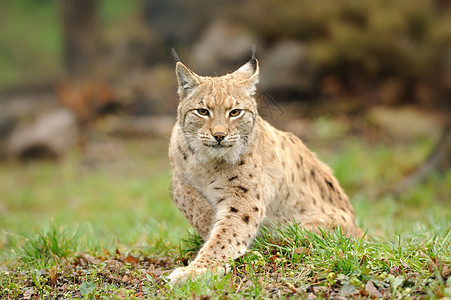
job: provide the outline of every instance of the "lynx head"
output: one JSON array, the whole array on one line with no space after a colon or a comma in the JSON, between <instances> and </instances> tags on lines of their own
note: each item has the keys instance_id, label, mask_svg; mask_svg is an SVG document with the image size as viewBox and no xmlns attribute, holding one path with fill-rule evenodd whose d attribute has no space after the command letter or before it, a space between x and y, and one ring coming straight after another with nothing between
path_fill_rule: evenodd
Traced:
<instances>
[{"instance_id":1,"label":"lynx head","mask_svg":"<svg viewBox=\"0 0 451 300\"><path fill-rule=\"evenodd\" d=\"M242 154L246 152L254 137L254 125L257 115L257 104L253 97L258 82L259 70L258 62L253 54L252 59L234 72L220 77L206 77L197 75L180 62L177 62L176 71L180 101L178 108L178 121L183 137L200 161L204 163L211 161L221 161L231 164L238 163Z\"/></svg>"}]
</instances>

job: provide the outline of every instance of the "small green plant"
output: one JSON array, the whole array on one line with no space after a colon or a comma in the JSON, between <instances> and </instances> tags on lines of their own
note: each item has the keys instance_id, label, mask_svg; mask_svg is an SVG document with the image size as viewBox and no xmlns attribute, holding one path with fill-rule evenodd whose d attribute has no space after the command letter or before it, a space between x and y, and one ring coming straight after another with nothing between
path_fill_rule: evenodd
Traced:
<instances>
[{"instance_id":1,"label":"small green plant","mask_svg":"<svg viewBox=\"0 0 451 300\"><path fill-rule=\"evenodd\" d=\"M17 254L21 261L26 264L31 264L43 268L47 268L61 263L61 260L67 257L75 252L79 245L80 238L79 240L78 232L66 227L59 226L53 223L49 227L42 229L30 238L26 239L25 243Z\"/></svg>"}]
</instances>

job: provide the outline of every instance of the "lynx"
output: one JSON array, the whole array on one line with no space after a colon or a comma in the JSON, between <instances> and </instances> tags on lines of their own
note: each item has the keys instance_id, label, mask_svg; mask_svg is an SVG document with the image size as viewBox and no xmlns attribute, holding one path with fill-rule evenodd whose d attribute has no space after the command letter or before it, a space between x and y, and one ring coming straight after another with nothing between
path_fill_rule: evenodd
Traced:
<instances>
[{"instance_id":1,"label":"lynx","mask_svg":"<svg viewBox=\"0 0 451 300\"><path fill-rule=\"evenodd\" d=\"M259 65L254 51L250 60L235 72L219 77L206 77L195 74L176 58L176 71L179 99L177 122L173 128L169 149L169 156L173 172L172 185L174 202L190 223L205 241L196 258L186 267L176 268L168 278L174 283L209 272L218 272L231 259L235 259L244 254L258 232L259 226L296 221L309 230L317 231L321 228L335 230L338 226L350 236L361 237L363 232L356 226L354 212L347 196L332 173L331 169L323 163L293 134L275 129L258 115L256 101L254 97L259 79Z\"/></svg>"}]
</instances>

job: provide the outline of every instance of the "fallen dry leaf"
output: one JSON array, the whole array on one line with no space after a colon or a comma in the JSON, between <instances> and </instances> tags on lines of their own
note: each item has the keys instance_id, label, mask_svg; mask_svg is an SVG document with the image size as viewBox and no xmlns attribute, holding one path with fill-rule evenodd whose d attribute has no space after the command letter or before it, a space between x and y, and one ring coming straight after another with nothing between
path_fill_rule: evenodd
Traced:
<instances>
[{"instance_id":1,"label":"fallen dry leaf","mask_svg":"<svg viewBox=\"0 0 451 300\"><path fill-rule=\"evenodd\" d=\"M446 278L450 277L451 273L451 269L447 266L449 265L444 264L442 269L441 276L446 279Z\"/></svg>"},{"instance_id":2,"label":"fallen dry leaf","mask_svg":"<svg viewBox=\"0 0 451 300\"><path fill-rule=\"evenodd\" d=\"M372 281L368 281L365 286L365 289L369 294L370 295L377 298L382 298L383 296L381 292L377 289Z\"/></svg>"},{"instance_id":3,"label":"fallen dry leaf","mask_svg":"<svg viewBox=\"0 0 451 300\"><path fill-rule=\"evenodd\" d=\"M34 292L34 288L32 287L30 288L29 288L25 291L23 295L23 299L31 299L32 296Z\"/></svg>"},{"instance_id":4,"label":"fallen dry leaf","mask_svg":"<svg viewBox=\"0 0 451 300\"><path fill-rule=\"evenodd\" d=\"M85 253L80 253L80 257L92 264L97 265L99 262L99 260L93 256L90 255Z\"/></svg>"},{"instance_id":5,"label":"fallen dry leaf","mask_svg":"<svg viewBox=\"0 0 451 300\"><path fill-rule=\"evenodd\" d=\"M295 294L299 292L299 291L294 285L289 282L284 282L283 285L288 288L291 292Z\"/></svg>"},{"instance_id":6,"label":"fallen dry leaf","mask_svg":"<svg viewBox=\"0 0 451 300\"><path fill-rule=\"evenodd\" d=\"M392 266L389 268L390 274L395 275L400 275L402 272L402 267L398 266Z\"/></svg>"},{"instance_id":7,"label":"fallen dry leaf","mask_svg":"<svg viewBox=\"0 0 451 300\"><path fill-rule=\"evenodd\" d=\"M126 283L132 280L134 278L131 276L126 274L126 276L125 274L122 278L122 282Z\"/></svg>"},{"instance_id":8,"label":"fallen dry leaf","mask_svg":"<svg viewBox=\"0 0 451 300\"><path fill-rule=\"evenodd\" d=\"M126 289L124 288L121 289L121 291L120 289L116 295L117 298L122 299L126 299L127 297L126 293Z\"/></svg>"},{"instance_id":9,"label":"fallen dry leaf","mask_svg":"<svg viewBox=\"0 0 451 300\"><path fill-rule=\"evenodd\" d=\"M309 249L305 247L298 247L300 248L296 248L294 251L295 254L301 254L310 255L311 253L310 249Z\"/></svg>"},{"instance_id":10,"label":"fallen dry leaf","mask_svg":"<svg viewBox=\"0 0 451 300\"><path fill-rule=\"evenodd\" d=\"M49 273L50 277L50 283L53 287L56 283L57 277L57 267L55 266L51 268Z\"/></svg>"},{"instance_id":11,"label":"fallen dry leaf","mask_svg":"<svg viewBox=\"0 0 451 300\"><path fill-rule=\"evenodd\" d=\"M125 258L125 262L126 262L130 263L135 264L139 262L139 258L136 258L130 255L130 254Z\"/></svg>"}]
</instances>

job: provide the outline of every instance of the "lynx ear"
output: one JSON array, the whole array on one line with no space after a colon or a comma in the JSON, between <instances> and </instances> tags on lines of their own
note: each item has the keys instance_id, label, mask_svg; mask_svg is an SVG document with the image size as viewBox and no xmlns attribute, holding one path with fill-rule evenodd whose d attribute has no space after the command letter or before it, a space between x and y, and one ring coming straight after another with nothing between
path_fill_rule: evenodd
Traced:
<instances>
[{"instance_id":1,"label":"lynx ear","mask_svg":"<svg viewBox=\"0 0 451 300\"><path fill-rule=\"evenodd\" d=\"M245 64L236 71L233 73L240 75L244 80L243 82L247 91L249 95L251 95L255 94L256 88L256 86L259 81L259 65L258 61L255 57L255 46L253 46L252 53L252 58Z\"/></svg>"},{"instance_id":2,"label":"lynx ear","mask_svg":"<svg viewBox=\"0 0 451 300\"><path fill-rule=\"evenodd\" d=\"M183 63L179 62L177 62L176 67L176 73L178 84L178 90L180 97L185 97L200 83L199 78L199 76L187 68Z\"/></svg>"}]
</instances>

